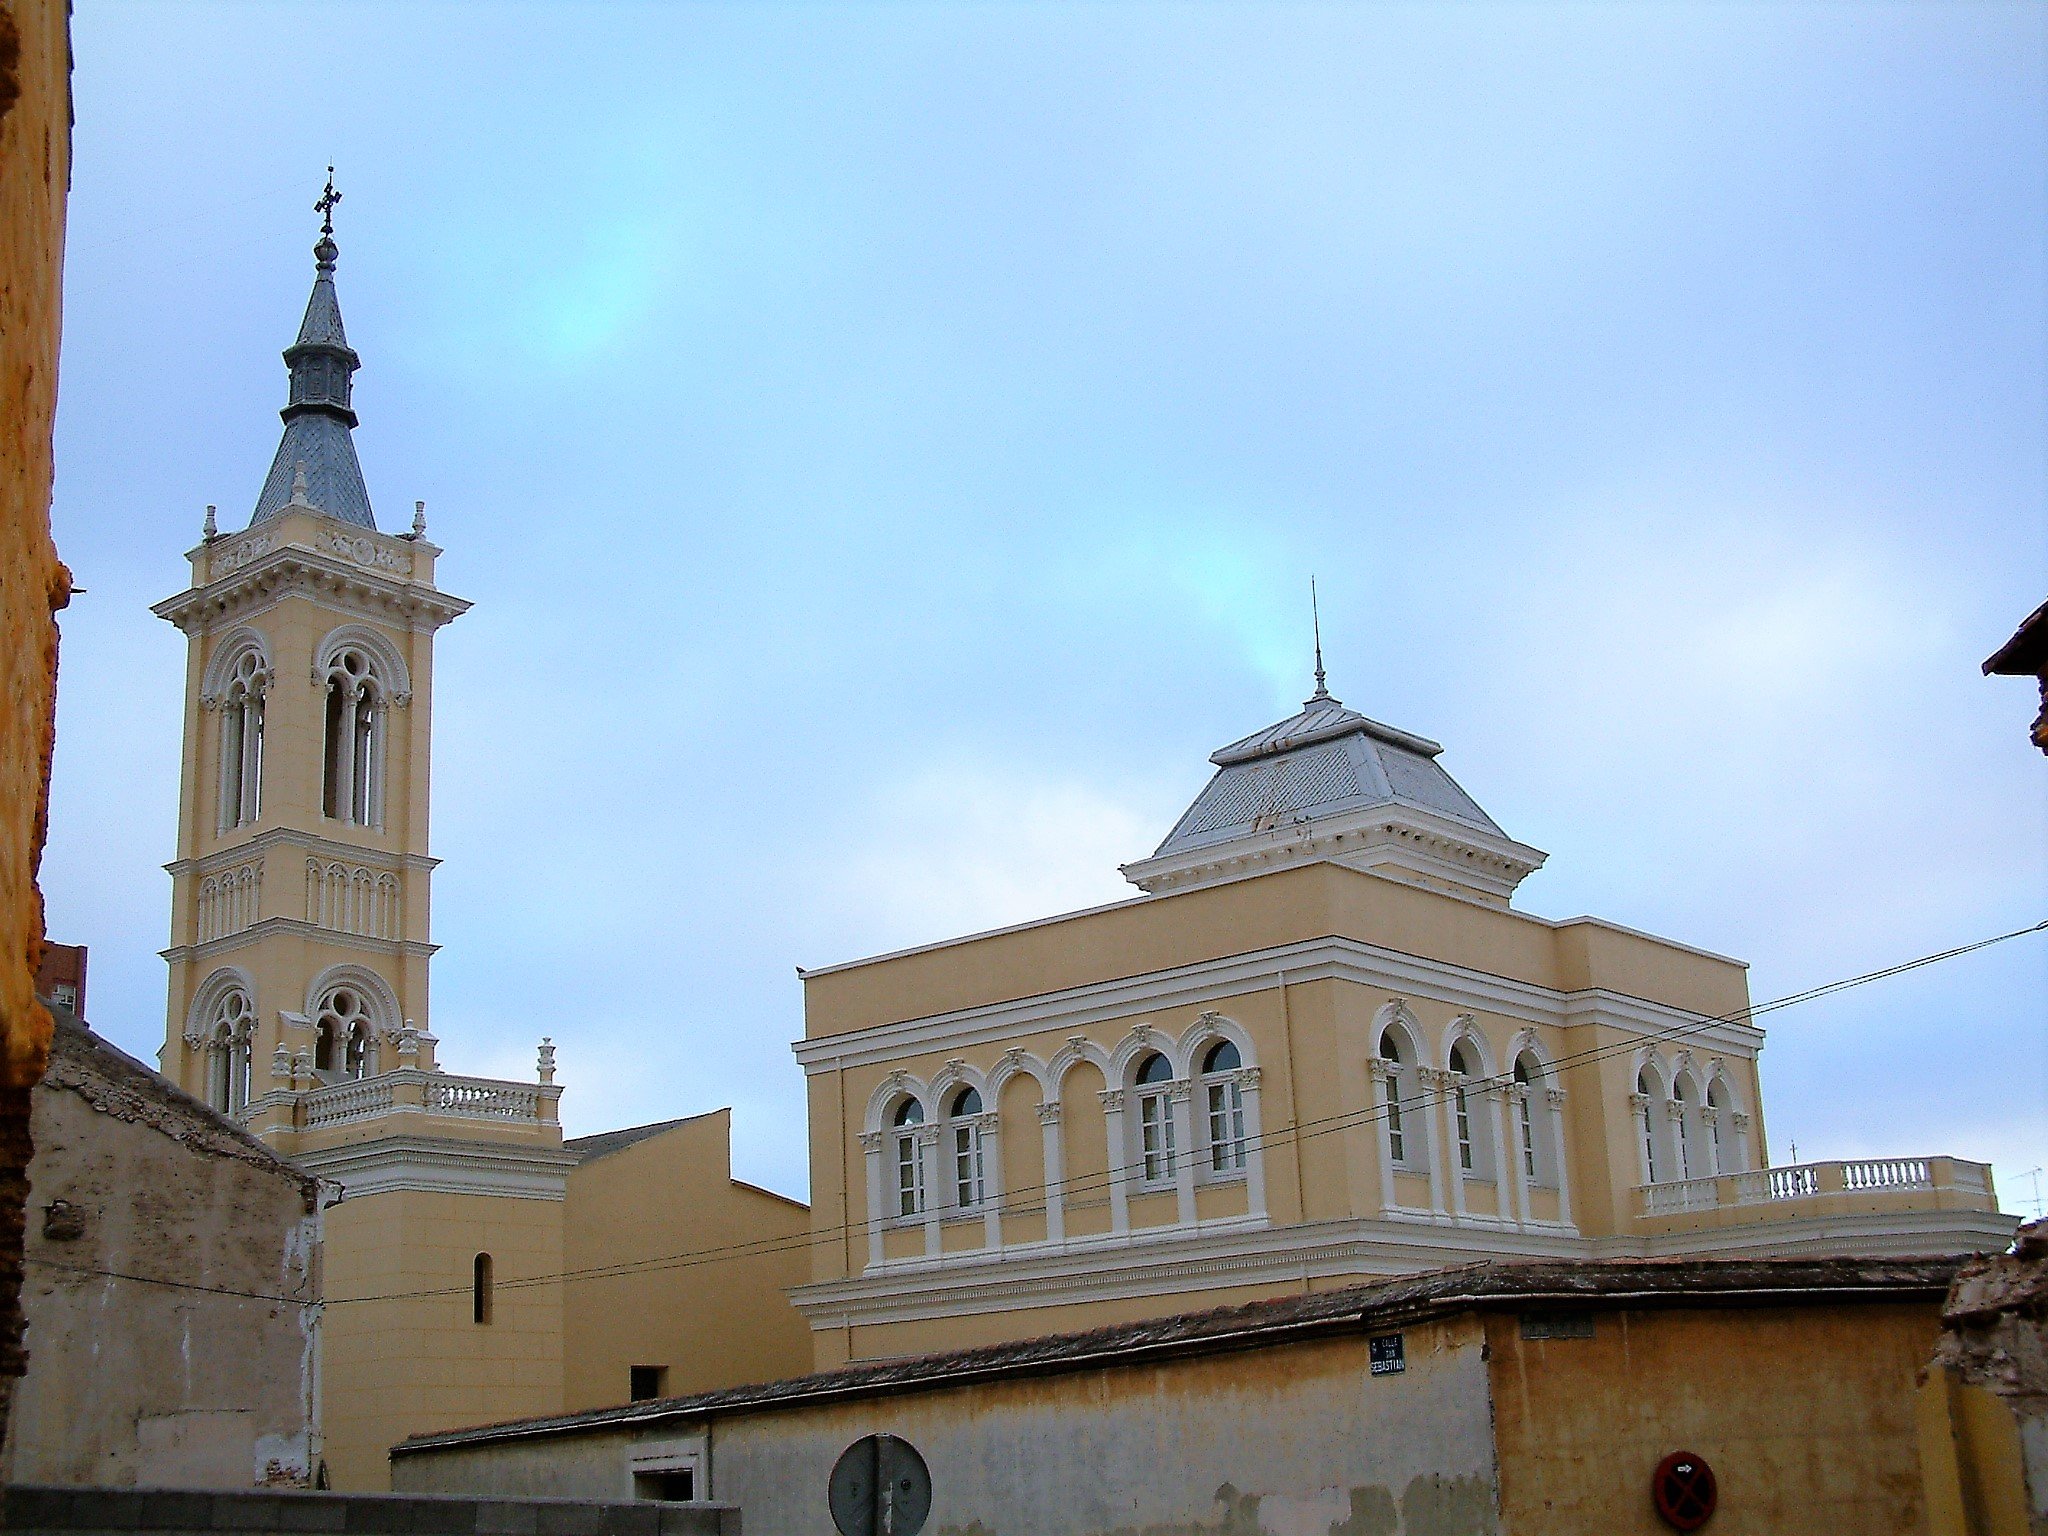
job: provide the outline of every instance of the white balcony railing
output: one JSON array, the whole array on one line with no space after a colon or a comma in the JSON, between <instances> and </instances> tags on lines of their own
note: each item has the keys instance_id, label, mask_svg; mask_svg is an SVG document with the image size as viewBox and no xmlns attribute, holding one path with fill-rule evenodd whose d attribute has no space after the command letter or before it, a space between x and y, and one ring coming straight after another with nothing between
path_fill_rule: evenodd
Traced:
<instances>
[{"instance_id":1,"label":"white balcony railing","mask_svg":"<svg viewBox=\"0 0 2048 1536\"><path fill-rule=\"evenodd\" d=\"M409 1067L363 1079L317 1088L301 1096L304 1113L303 1128L311 1129L348 1123L398 1111L517 1124L540 1124L543 1119L543 1097L559 1094L559 1089L534 1084L456 1076Z\"/></svg>"},{"instance_id":2,"label":"white balcony railing","mask_svg":"<svg viewBox=\"0 0 2048 1536\"><path fill-rule=\"evenodd\" d=\"M1973 1203L1988 1201L1991 1191L1988 1165L1949 1158L1893 1158L1812 1163L1694 1179L1662 1182L1638 1188L1640 1215L1653 1217L1729 1208L1768 1206L1830 1194L1885 1195L1951 1190L1973 1198Z\"/></svg>"}]
</instances>

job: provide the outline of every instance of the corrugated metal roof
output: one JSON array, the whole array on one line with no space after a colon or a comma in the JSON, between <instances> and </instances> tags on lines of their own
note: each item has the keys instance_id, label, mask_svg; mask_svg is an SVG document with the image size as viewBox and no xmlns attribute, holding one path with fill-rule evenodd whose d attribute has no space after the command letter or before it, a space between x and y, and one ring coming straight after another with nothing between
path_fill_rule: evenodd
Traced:
<instances>
[{"instance_id":1,"label":"corrugated metal roof","mask_svg":"<svg viewBox=\"0 0 2048 1536\"><path fill-rule=\"evenodd\" d=\"M1506 835L1434 760L1443 748L1434 741L1375 722L1321 693L1296 714L1211 754L1219 770L1155 851L1154 858L1221 843L1238 836L1381 804L1408 803L1501 837Z\"/></svg>"}]
</instances>

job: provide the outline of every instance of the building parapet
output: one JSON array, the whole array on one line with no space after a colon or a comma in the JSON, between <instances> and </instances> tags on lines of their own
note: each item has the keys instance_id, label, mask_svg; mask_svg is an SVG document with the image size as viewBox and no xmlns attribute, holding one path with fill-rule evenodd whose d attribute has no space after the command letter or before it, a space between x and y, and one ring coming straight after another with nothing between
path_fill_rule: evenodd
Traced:
<instances>
[{"instance_id":1,"label":"building parapet","mask_svg":"<svg viewBox=\"0 0 2048 1536\"><path fill-rule=\"evenodd\" d=\"M1873 1198L1907 1208L1932 1195L1942 1208L1997 1211L1989 1165L1948 1157L1925 1157L1827 1161L1685 1180L1665 1181L1638 1187L1635 1214L1640 1221L1740 1209L1745 1220L1808 1215L1832 1197Z\"/></svg>"}]
</instances>

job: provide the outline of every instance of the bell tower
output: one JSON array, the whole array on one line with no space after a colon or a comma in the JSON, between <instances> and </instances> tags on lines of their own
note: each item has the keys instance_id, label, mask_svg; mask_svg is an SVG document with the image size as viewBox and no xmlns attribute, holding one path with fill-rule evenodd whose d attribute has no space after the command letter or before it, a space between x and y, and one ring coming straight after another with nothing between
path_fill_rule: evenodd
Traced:
<instances>
[{"instance_id":1,"label":"bell tower","mask_svg":"<svg viewBox=\"0 0 2048 1536\"><path fill-rule=\"evenodd\" d=\"M336 289L330 177L311 293L295 342L283 353L290 379L282 439L246 530L222 535L209 508L202 543L190 552L192 585L153 610L185 631L189 645L178 857L173 863L172 972L163 1070L184 1088L272 1137L291 1128L288 1097L404 1066L433 1069L434 1039L428 1028L430 714L434 633L470 605L437 589L423 508L406 534L379 531L355 451L351 380L361 361L346 339Z\"/></svg>"},{"instance_id":2,"label":"bell tower","mask_svg":"<svg viewBox=\"0 0 2048 1536\"><path fill-rule=\"evenodd\" d=\"M182 783L173 888L165 1074L343 1193L324 1219L324 1311L319 1328L323 1460L341 1489L387 1487L386 1447L413 1433L560 1408L563 1206L573 1154L563 1149L551 1044L541 1042L536 1082L460 1077L441 1069L429 1024L431 704L434 635L470 605L439 589L422 507L403 534L380 531L355 452L352 379L361 361L346 339L337 294L331 170L311 294L296 339L283 355L291 377L282 438L246 529L222 534L210 507L187 589L153 608L188 638Z\"/></svg>"}]
</instances>

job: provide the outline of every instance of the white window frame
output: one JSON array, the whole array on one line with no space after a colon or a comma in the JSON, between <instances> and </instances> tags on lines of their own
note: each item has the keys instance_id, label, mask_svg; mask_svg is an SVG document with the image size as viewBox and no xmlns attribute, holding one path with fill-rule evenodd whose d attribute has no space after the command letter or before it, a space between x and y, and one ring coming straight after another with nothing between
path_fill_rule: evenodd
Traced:
<instances>
[{"instance_id":1,"label":"white window frame","mask_svg":"<svg viewBox=\"0 0 2048 1536\"><path fill-rule=\"evenodd\" d=\"M1140 1161L1138 1182L1146 1191L1172 1187L1175 1179L1178 1148L1172 1104L1167 1083L1146 1086L1139 1094L1138 1130Z\"/></svg>"},{"instance_id":2,"label":"white window frame","mask_svg":"<svg viewBox=\"0 0 2048 1536\"><path fill-rule=\"evenodd\" d=\"M1245 1177L1249 1162L1242 1085L1233 1070L1209 1077L1205 1084L1205 1106L1209 1154L1202 1165L1211 1180L1227 1180Z\"/></svg>"}]
</instances>

